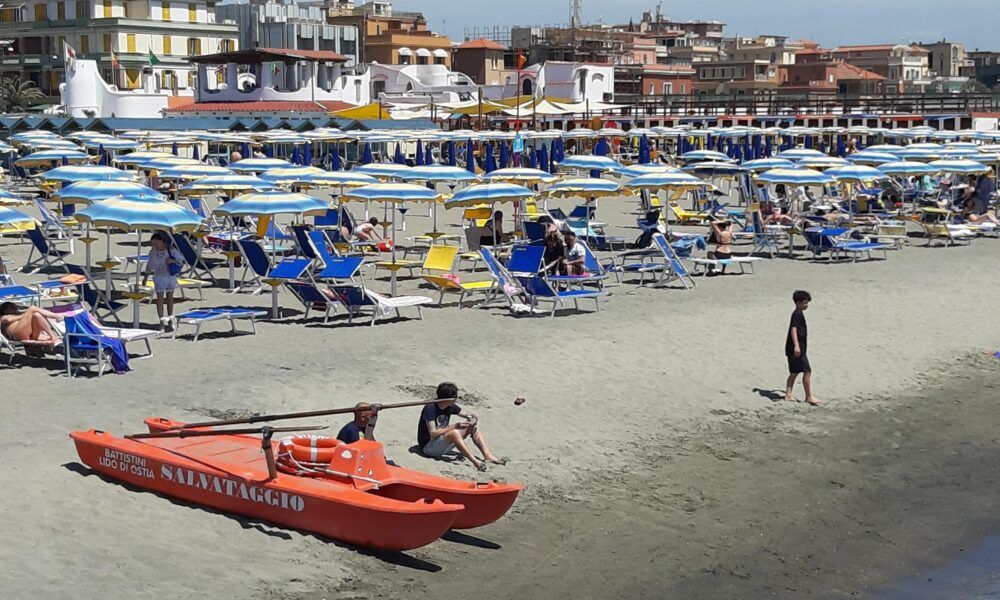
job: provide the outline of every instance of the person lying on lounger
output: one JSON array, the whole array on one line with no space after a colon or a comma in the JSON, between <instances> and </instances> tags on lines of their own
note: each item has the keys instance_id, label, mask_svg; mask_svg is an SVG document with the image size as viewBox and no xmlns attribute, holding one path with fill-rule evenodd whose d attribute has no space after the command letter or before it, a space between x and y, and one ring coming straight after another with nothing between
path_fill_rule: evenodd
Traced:
<instances>
[{"instance_id":1,"label":"person lying on lounger","mask_svg":"<svg viewBox=\"0 0 1000 600\"><path fill-rule=\"evenodd\" d=\"M32 344L36 346L53 346L60 342L60 338L52 329L49 319L61 321L65 316L36 307L29 307L22 310L16 303L7 302L0 305L0 328L5 336L14 341Z\"/></svg>"},{"instance_id":2,"label":"person lying on lounger","mask_svg":"<svg viewBox=\"0 0 1000 600\"><path fill-rule=\"evenodd\" d=\"M480 471L486 471L486 463L505 464L505 460L498 459L490 452L476 415L464 412L456 403L458 388L454 383L444 382L438 385L436 392L437 402L424 405L418 425L417 440L422 455L432 458L439 458L456 449ZM469 437L483 455L482 460L473 455L466 443ZM461 421L454 424L449 423L452 416L460 417Z\"/></svg>"}]
</instances>

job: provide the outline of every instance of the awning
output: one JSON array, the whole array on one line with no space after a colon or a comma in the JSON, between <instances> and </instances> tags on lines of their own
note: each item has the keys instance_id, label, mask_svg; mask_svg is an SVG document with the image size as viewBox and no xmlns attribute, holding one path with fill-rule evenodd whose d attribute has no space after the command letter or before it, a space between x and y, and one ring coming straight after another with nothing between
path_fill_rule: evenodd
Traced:
<instances>
[{"instance_id":1,"label":"awning","mask_svg":"<svg viewBox=\"0 0 1000 600\"><path fill-rule=\"evenodd\" d=\"M391 118L388 108L381 106L379 103L375 102L367 105L357 107L333 112L332 115L339 118L362 119L387 119Z\"/></svg>"},{"instance_id":2,"label":"awning","mask_svg":"<svg viewBox=\"0 0 1000 600\"><path fill-rule=\"evenodd\" d=\"M444 58L448 56L448 52L442 49L436 49L432 52L434 56L440 58Z\"/></svg>"},{"instance_id":3,"label":"awning","mask_svg":"<svg viewBox=\"0 0 1000 600\"><path fill-rule=\"evenodd\" d=\"M397 54L400 56L412 56L413 52L410 48L406 47L402 47L397 50Z\"/></svg>"},{"instance_id":4,"label":"awning","mask_svg":"<svg viewBox=\"0 0 1000 600\"><path fill-rule=\"evenodd\" d=\"M416 51L416 55L420 57L430 57L431 53L428 49L424 48L418 48Z\"/></svg>"}]
</instances>

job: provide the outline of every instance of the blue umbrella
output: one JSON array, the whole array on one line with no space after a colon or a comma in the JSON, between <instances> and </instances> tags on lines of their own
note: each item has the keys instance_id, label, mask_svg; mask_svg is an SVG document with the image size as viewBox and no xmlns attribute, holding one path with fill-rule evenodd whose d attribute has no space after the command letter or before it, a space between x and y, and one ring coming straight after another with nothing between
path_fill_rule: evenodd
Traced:
<instances>
[{"instance_id":1,"label":"blue umbrella","mask_svg":"<svg viewBox=\"0 0 1000 600\"><path fill-rule=\"evenodd\" d=\"M533 169L537 168L538 164L537 157L537 150L533 149L528 149L529 161L529 167Z\"/></svg>"},{"instance_id":2,"label":"blue umbrella","mask_svg":"<svg viewBox=\"0 0 1000 600\"><path fill-rule=\"evenodd\" d=\"M473 148L473 143L470 138L466 144L466 169L472 173L476 172L475 164L475 160Z\"/></svg>"},{"instance_id":3,"label":"blue umbrella","mask_svg":"<svg viewBox=\"0 0 1000 600\"><path fill-rule=\"evenodd\" d=\"M605 156L585 155L577 155L568 157L558 165L561 167L582 170L613 171L620 169L622 165L616 161Z\"/></svg>"},{"instance_id":4,"label":"blue umbrella","mask_svg":"<svg viewBox=\"0 0 1000 600\"><path fill-rule=\"evenodd\" d=\"M638 160L639 164L649 164L651 160L649 142L647 135L643 134L639 141Z\"/></svg>"},{"instance_id":5,"label":"blue umbrella","mask_svg":"<svg viewBox=\"0 0 1000 600\"><path fill-rule=\"evenodd\" d=\"M735 153L733 143L731 138L726 138L726 149L725 153L730 159L735 158Z\"/></svg>"},{"instance_id":6,"label":"blue umbrella","mask_svg":"<svg viewBox=\"0 0 1000 600\"><path fill-rule=\"evenodd\" d=\"M38 176L44 181L53 182L72 182L92 180L134 180L134 173L107 166L91 165L65 165L46 171Z\"/></svg>"},{"instance_id":7,"label":"blue umbrella","mask_svg":"<svg viewBox=\"0 0 1000 600\"><path fill-rule=\"evenodd\" d=\"M290 161L293 165L297 165L301 164L301 158L299 149L299 145L294 145L292 156Z\"/></svg>"},{"instance_id":8,"label":"blue umbrella","mask_svg":"<svg viewBox=\"0 0 1000 600\"><path fill-rule=\"evenodd\" d=\"M909 176L926 175L936 173L937 169L924 163L905 161L896 161L877 165L876 168L887 175L900 176Z\"/></svg>"},{"instance_id":9,"label":"blue umbrella","mask_svg":"<svg viewBox=\"0 0 1000 600\"><path fill-rule=\"evenodd\" d=\"M361 160L361 164L365 165L373 163L373 159L372 152L370 144L367 141L364 145Z\"/></svg>"},{"instance_id":10,"label":"blue umbrella","mask_svg":"<svg viewBox=\"0 0 1000 600\"><path fill-rule=\"evenodd\" d=\"M251 152L249 143L243 141L241 148L241 154L243 158L247 158L251 157Z\"/></svg>"},{"instance_id":11,"label":"blue umbrella","mask_svg":"<svg viewBox=\"0 0 1000 600\"><path fill-rule=\"evenodd\" d=\"M397 143L394 156L393 163L400 165L405 165L406 161L402 149L402 143Z\"/></svg>"},{"instance_id":12,"label":"blue umbrella","mask_svg":"<svg viewBox=\"0 0 1000 600\"><path fill-rule=\"evenodd\" d=\"M753 137L753 159L759 159L763 158L762 139L761 134L755 134Z\"/></svg>"},{"instance_id":13,"label":"blue umbrella","mask_svg":"<svg viewBox=\"0 0 1000 600\"><path fill-rule=\"evenodd\" d=\"M456 150L454 140L449 140L447 146L447 158L448 156L447 164L450 166L457 166Z\"/></svg>"},{"instance_id":14,"label":"blue umbrella","mask_svg":"<svg viewBox=\"0 0 1000 600\"><path fill-rule=\"evenodd\" d=\"M342 170L342 163L338 148L334 147L332 154L331 162L331 166L332 170L337 171Z\"/></svg>"},{"instance_id":15,"label":"blue umbrella","mask_svg":"<svg viewBox=\"0 0 1000 600\"><path fill-rule=\"evenodd\" d=\"M743 145L742 160L751 160L753 156L753 152L751 146L750 140L750 136L748 133L744 138Z\"/></svg>"},{"instance_id":16,"label":"blue umbrella","mask_svg":"<svg viewBox=\"0 0 1000 600\"><path fill-rule=\"evenodd\" d=\"M202 224L202 218L191 210L170 202L146 199L116 197L96 202L79 212L77 216L78 220L99 227L112 227L125 230L152 229L193 230Z\"/></svg>"},{"instance_id":17,"label":"blue umbrella","mask_svg":"<svg viewBox=\"0 0 1000 600\"><path fill-rule=\"evenodd\" d=\"M0 206L0 225L5 225L24 222L30 222L34 220L34 218L12 209Z\"/></svg>"},{"instance_id":18,"label":"blue umbrella","mask_svg":"<svg viewBox=\"0 0 1000 600\"><path fill-rule=\"evenodd\" d=\"M743 152L741 144L737 143L733 150L733 157L737 163L743 162Z\"/></svg>"},{"instance_id":19,"label":"blue umbrella","mask_svg":"<svg viewBox=\"0 0 1000 600\"><path fill-rule=\"evenodd\" d=\"M196 145L193 148L193 159L196 160L200 160L200 154L199 147L200 146Z\"/></svg>"},{"instance_id":20,"label":"blue umbrella","mask_svg":"<svg viewBox=\"0 0 1000 600\"><path fill-rule=\"evenodd\" d=\"M557 165L554 159L554 156L550 153L548 157L548 171L551 173L556 173Z\"/></svg>"},{"instance_id":21,"label":"blue umbrella","mask_svg":"<svg viewBox=\"0 0 1000 600\"><path fill-rule=\"evenodd\" d=\"M809 169L784 169L780 168L764 172L758 176L758 180L767 183L797 186L824 185L835 181L833 176L822 172Z\"/></svg>"},{"instance_id":22,"label":"blue umbrella","mask_svg":"<svg viewBox=\"0 0 1000 600\"><path fill-rule=\"evenodd\" d=\"M706 148L710 148L713 146L714 140L712 133L708 133L705 139L705 142Z\"/></svg>"},{"instance_id":23,"label":"blue umbrella","mask_svg":"<svg viewBox=\"0 0 1000 600\"><path fill-rule=\"evenodd\" d=\"M459 192L445 202L445 208L473 206L480 204L493 204L501 202L514 202L534 196L535 192L523 186L509 183L485 183L470 186Z\"/></svg>"},{"instance_id":24,"label":"blue umbrella","mask_svg":"<svg viewBox=\"0 0 1000 600\"><path fill-rule=\"evenodd\" d=\"M98 145L98 155L100 158L98 162L99 166L108 166L109 162L108 157L104 151L103 145Z\"/></svg>"},{"instance_id":25,"label":"blue umbrella","mask_svg":"<svg viewBox=\"0 0 1000 600\"><path fill-rule=\"evenodd\" d=\"M265 156L269 158L273 158L273 147L270 145L266 145L263 151ZM246 155L244 155L244 158L248 156L250 154L249 153Z\"/></svg>"},{"instance_id":26,"label":"blue umbrella","mask_svg":"<svg viewBox=\"0 0 1000 600\"><path fill-rule=\"evenodd\" d=\"M500 143L500 147L499 168L509 168L509 157L507 144L503 142Z\"/></svg>"},{"instance_id":27,"label":"blue umbrella","mask_svg":"<svg viewBox=\"0 0 1000 600\"><path fill-rule=\"evenodd\" d=\"M549 155L547 147L543 144L538 150L538 164L541 169L551 172L551 164L549 159Z\"/></svg>"},{"instance_id":28,"label":"blue umbrella","mask_svg":"<svg viewBox=\"0 0 1000 600\"><path fill-rule=\"evenodd\" d=\"M415 162L416 166L422 166L425 164L424 157L423 145L422 140L418 139L417 141L415 157Z\"/></svg>"},{"instance_id":29,"label":"blue umbrella","mask_svg":"<svg viewBox=\"0 0 1000 600\"><path fill-rule=\"evenodd\" d=\"M243 194L216 208L215 213L230 216L255 216L287 214L313 215L325 213L330 207L328 203L305 194L277 190L279 191L270 191L254 192Z\"/></svg>"},{"instance_id":30,"label":"blue umbrella","mask_svg":"<svg viewBox=\"0 0 1000 600\"><path fill-rule=\"evenodd\" d=\"M786 168L790 169L795 168L795 163L786 159L772 158L763 158L745 162L742 166L746 169L756 172L765 171L778 168Z\"/></svg>"},{"instance_id":31,"label":"blue umbrella","mask_svg":"<svg viewBox=\"0 0 1000 600\"><path fill-rule=\"evenodd\" d=\"M425 149L425 154L424 165L430 165L434 164L432 150L429 143Z\"/></svg>"},{"instance_id":32,"label":"blue umbrella","mask_svg":"<svg viewBox=\"0 0 1000 600\"><path fill-rule=\"evenodd\" d=\"M496 163L493 151L493 142L487 142L486 149L486 156L484 162L484 172L489 173L496 170Z\"/></svg>"},{"instance_id":33,"label":"blue umbrella","mask_svg":"<svg viewBox=\"0 0 1000 600\"><path fill-rule=\"evenodd\" d=\"M51 195L64 203L76 203L87 204L115 197L136 198L166 200L166 196L147 186L128 181L103 179L105 180L85 180L71 183Z\"/></svg>"},{"instance_id":34,"label":"blue umbrella","mask_svg":"<svg viewBox=\"0 0 1000 600\"><path fill-rule=\"evenodd\" d=\"M304 145L303 156L303 166L311 166L313 161L312 148L311 142Z\"/></svg>"},{"instance_id":35,"label":"blue umbrella","mask_svg":"<svg viewBox=\"0 0 1000 600\"><path fill-rule=\"evenodd\" d=\"M843 134L838 134L837 139L837 144L836 155L842 158L846 157L846 150L845 145L844 138Z\"/></svg>"},{"instance_id":36,"label":"blue umbrella","mask_svg":"<svg viewBox=\"0 0 1000 600\"><path fill-rule=\"evenodd\" d=\"M171 153L175 156L179 156L179 152L178 145L176 141L175 140L172 144L171 149Z\"/></svg>"},{"instance_id":37,"label":"blue umbrella","mask_svg":"<svg viewBox=\"0 0 1000 600\"><path fill-rule=\"evenodd\" d=\"M606 138L600 138L595 145L592 154L599 156L607 156L610 152L610 146Z\"/></svg>"},{"instance_id":38,"label":"blue umbrella","mask_svg":"<svg viewBox=\"0 0 1000 600\"><path fill-rule=\"evenodd\" d=\"M723 153L711 150L696 150L683 153L680 158L685 162L706 161L726 161L730 160L730 157Z\"/></svg>"},{"instance_id":39,"label":"blue umbrella","mask_svg":"<svg viewBox=\"0 0 1000 600\"><path fill-rule=\"evenodd\" d=\"M771 136L767 136L765 140L763 155L763 157L771 157L773 151L772 148L772 141Z\"/></svg>"}]
</instances>

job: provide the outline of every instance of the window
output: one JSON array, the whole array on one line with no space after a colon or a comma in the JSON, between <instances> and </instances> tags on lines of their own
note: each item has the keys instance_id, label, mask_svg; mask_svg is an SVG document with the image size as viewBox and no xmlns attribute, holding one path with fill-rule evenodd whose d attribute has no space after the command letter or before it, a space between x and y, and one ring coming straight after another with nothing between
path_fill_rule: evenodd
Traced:
<instances>
[{"instance_id":1,"label":"window","mask_svg":"<svg viewBox=\"0 0 1000 600\"><path fill-rule=\"evenodd\" d=\"M112 0L102 0L103 4L102 3L103 9L103 18L112 18Z\"/></svg>"},{"instance_id":2,"label":"window","mask_svg":"<svg viewBox=\"0 0 1000 600\"><path fill-rule=\"evenodd\" d=\"M85 34L86 35L81 35L80 42L80 54L86 54L90 52L89 47L89 36Z\"/></svg>"},{"instance_id":3,"label":"window","mask_svg":"<svg viewBox=\"0 0 1000 600\"><path fill-rule=\"evenodd\" d=\"M140 83L140 69L134 68L124 69L125 79L125 85L126 89L135 89L139 87Z\"/></svg>"},{"instance_id":4,"label":"window","mask_svg":"<svg viewBox=\"0 0 1000 600\"><path fill-rule=\"evenodd\" d=\"M168 35L163 36L163 54L168 55L172 54L172 38Z\"/></svg>"},{"instance_id":5,"label":"window","mask_svg":"<svg viewBox=\"0 0 1000 600\"><path fill-rule=\"evenodd\" d=\"M201 42L200 38L192 38L188 40L187 49L189 56L195 56L201 54Z\"/></svg>"},{"instance_id":6,"label":"window","mask_svg":"<svg viewBox=\"0 0 1000 600\"><path fill-rule=\"evenodd\" d=\"M649 86L649 95L655 95L655 85L654 83L650 83Z\"/></svg>"},{"instance_id":7,"label":"window","mask_svg":"<svg viewBox=\"0 0 1000 600\"><path fill-rule=\"evenodd\" d=\"M103 35L103 52L108 53L112 52L112 35L107 33Z\"/></svg>"},{"instance_id":8,"label":"window","mask_svg":"<svg viewBox=\"0 0 1000 600\"><path fill-rule=\"evenodd\" d=\"M191 24L197 22L197 5L193 3L188 3L188 20Z\"/></svg>"},{"instance_id":9,"label":"window","mask_svg":"<svg viewBox=\"0 0 1000 600\"><path fill-rule=\"evenodd\" d=\"M44 21L48 20L47 9L47 4L43 3L35 4L34 11L34 17L35 21Z\"/></svg>"},{"instance_id":10,"label":"window","mask_svg":"<svg viewBox=\"0 0 1000 600\"><path fill-rule=\"evenodd\" d=\"M49 90L51 94L57 91L62 77L62 72L58 70L54 69L49 72Z\"/></svg>"},{"instance_id":11,"label":"window","mask_svg":"<svg viewBox=\"0 0 1000 600\"><path fill-rule=\"evenodd\" d=\"M127 34L126 43L126 51L130 53L136 53L136 38L135 34Z\"/></svg>"},{"instance_id":12,"label":"window","mask_svg":"<svg viewBox=\"0 0 1000 600\"><path fill-rule=\"evenodd\" d=\"M56 5L57 11L57 20L66 20L66 7L64 1L58 1Z\"/></svg>"},{"instance_id":13,"label":"window","mask_svg":"<svg viewBox=\"0 0 1000 600\"><path fill-rule=\"evenodd\" d=\"M161 20L166 21L171 21L170 7L170 3L167 1L161 1Z\"/></svg>"},{"instance_id":14,"label":"window","mask_svg":"<svg viewBox=\"0 0 1000 600\"><path fill-rule=\"evenodd\" d=\"M220 41L220 52L231 52L235 51L235 40L228 39L224 39Z\"/></svg>"},{"instance_id":15,"label":"window","mask_svg":"<svg viewBox=\"0 0 1000 600\"><path fill-rule=\"evenodd\" d=\"M668 95L672 94L672 85L670 82L666 82L664 83L663 84L663 92L662 90L663 95Z\"/></svg>"},{"instance_id":16,"label":"window","mask_svg":"<svg viewBox=\"0 0 1000 600\"><path fill-rule=\"evenodd\" d=\"M82 0L76 0L75 5L75 17L79 19L89 17L89 3Z\"/></svg>"},{"instance_id":17,"label":"window","mask_svg":"<svg viewBox=\"0 0 1000 600\"><path fill-rule=\"evenodd\" d=\"M438 56L434 57L434 64L440 65L444 65L445 63L445 59L446 58Z\"/></svg>"}]
</instances>

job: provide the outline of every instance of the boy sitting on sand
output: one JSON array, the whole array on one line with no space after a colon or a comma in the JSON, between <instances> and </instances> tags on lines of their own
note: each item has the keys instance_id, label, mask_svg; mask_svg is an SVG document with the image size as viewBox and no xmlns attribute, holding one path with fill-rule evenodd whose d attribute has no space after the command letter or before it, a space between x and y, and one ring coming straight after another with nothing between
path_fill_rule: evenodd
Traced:
<instances>
[{"instance_id":1,"label":"boy sitting on sand","mask_svg":"<svg viewBox=\"0 0 1000 600\"><path fill-rule=\"evenodd\" d=\"M492 454L478 425L478 418L473 414L464 412L456 403L459 388L452 382L442 382L436 389L437 402L425 405L421 413L417 434L417 442L422 454L431 458L440 458L455 448L480 471L486 471L486 463L501 464L506 463ZM470 436L483 455L483 459L479 459L472 454L465 442ZM465 420L455 424L449 424L452 415L460 417Z\"/></svg>"},{"instance_id":2,"label":"boy sitting on sand","mask_svg":"<svg viewBox=\"0 0 1000 600\"><path fill-rule=\"evenodd\" d=\"M805 401L812 405L818 405L819 401L813 396L811 386L811 368L807 354L807 324L803 313L808 307L812 296L806 291L798 290L793 293L793 299L796 308L792 314L786 338L785 351L788 363L789 375L786 384L785 401L794 401L793 390L798 374L803 374L803 387L806 395Z\"/></svg>"}]
</instances>

